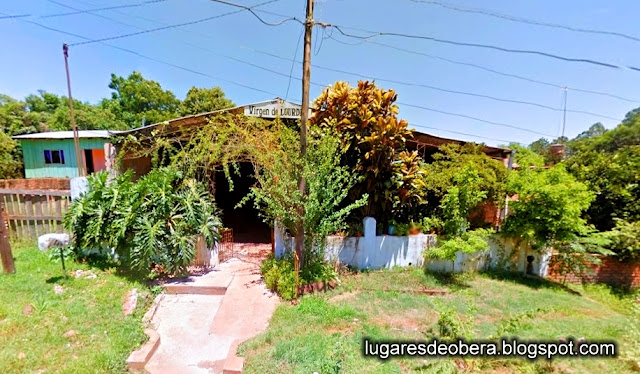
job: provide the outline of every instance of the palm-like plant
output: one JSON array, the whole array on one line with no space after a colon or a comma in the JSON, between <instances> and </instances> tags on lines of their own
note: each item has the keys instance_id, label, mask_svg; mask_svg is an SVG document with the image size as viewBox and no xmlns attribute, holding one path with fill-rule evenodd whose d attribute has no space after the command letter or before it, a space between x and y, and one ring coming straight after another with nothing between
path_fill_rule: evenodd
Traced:
<instances>
[{"instance_id":1,"label":"palm-like plant","mask_svg":"<svg viewBox=\"0 0 640 374\"><path fill-rule=\"evenodd\" d=\"M181 173L169 168L161 168L151 172L136 182L131 182L131 173L125 173L110 182L106 173L98 173L89 177L89 192L74 201L64 218L64 227L74 233L74 241L77 255L82 250L114 250L122 261L138 269L149 269L151 264L158 264L171 273L184 271L195 255L195 243L198 236L203 236L208 246L213 246L219 239L219 231L222 225L213 200L203 185L192 179L184 179Z\"/></svg>"}]
</instances>

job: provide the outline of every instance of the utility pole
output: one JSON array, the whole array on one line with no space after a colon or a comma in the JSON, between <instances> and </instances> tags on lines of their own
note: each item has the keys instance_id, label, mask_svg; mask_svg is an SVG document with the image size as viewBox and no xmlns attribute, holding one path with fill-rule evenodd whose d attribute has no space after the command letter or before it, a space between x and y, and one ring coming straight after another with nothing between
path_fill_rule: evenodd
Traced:
<instances>
[{"instance_id":1,"label":"utility pole","mask_svg":"<svg viewBox=\"0 0 640 374\"><path fill-rule=\"evenodd\" d=\"M312 30L314 25L313 14L313 8L314 4L313 0L307 0L305 24L304 50L303 61L302 90L302 100L300 132L301 152L301 157L305 158L307 146L307 125L309 113L310 64L311 56L311 48ZM303 252L305 239L304 236L304 208L301 204L298 208L298 213L301 218L297 225L296 233L295 256L296 286L298 283L298 276L303 258ZM301 174L298 185L299 191L302 196L306 196L306 185L304 177Z\"/></svg>"},{"instance_id":2,"label":"utility pole","mask_svg":"<svg viewBox=\"0 0 640 374\"><path fill-rule=\"evenodd\" d=\"M8 233L6 223L4 219L4 206L1 198L0 200L0 256L3 270L7 274L15 273L15 267L12 254L10 243L8 237Z\"/></svg>"},{"instance_id":3,"label":"utility pole","mask_svg":"<svg viewBox=\"0 0 640 374\"><path fill-rule=\"evenodd\" d=\"M68 61L68 45L65 43L63 43L63 52L65 64L66 76L68 92L68 100L70 112L70 118L72 126L73 131L74 143L74 148L76 155L76 159L78 171L78 176L81 177L85 176L85 172L84 168L83 159L80 148L78 131L75 119L74 111L73 102L71 91L71 87L69 70Z\"/></svg>"}]
</instances>

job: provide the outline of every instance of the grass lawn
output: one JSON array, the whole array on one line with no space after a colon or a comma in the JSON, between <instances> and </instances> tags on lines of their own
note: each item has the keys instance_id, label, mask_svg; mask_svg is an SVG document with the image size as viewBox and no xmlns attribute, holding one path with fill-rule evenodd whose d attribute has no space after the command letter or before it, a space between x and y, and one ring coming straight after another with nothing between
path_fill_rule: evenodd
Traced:
<instances>
[{"instance_id":1,"label":"grass lawn","mask_svg":"<svg viewBox=\"0 0 640 374\"><path fill-rule=\"evenodd\" d=\"M616 296L609 288L602 286L574 287L573 292L550 282L513 276L470 274L449 278L424 273L421 269L409 268L367 272L343 276L341 287L329 292L303 297L297 305L283 304L276 310L267 331L242 345L239 353L247 357L245 373L382 373L431 372L446 373L467 372L530 373L553 372L584 373L617 373L634 372L634 363L623 356L634 347L637 355L640 333L629 326L633 318L631 310L634 299L631 295ZM465 337L476 339L494 339L503 335L522 339L555 340L561 337L584 337L588 340L611 339L617 341L621 357L614 359L556 359L552 361L516 359L464 359L404 358L383 360L364 358L361 353L361 340L364 336L377 340L426 340L441 336L440 326L456 330ZM407 292L424 288L449 290L448 294L436 296ZM438 323L442 315L450 315L446 323Z\"/></svg>"},{"instance_id":2,"label":"grass lawn","mask_svg":"<svg viewBox=\"0 0 640 374\"><path fill-rule=\"evenodd\" d=\"M153 298L144 283L117 275L115 270L102 270L75 263L68 263L67 268L70 272L80 269L94 273L98 276L92 279L86 277L62 279L61 264L49 260L48 255L33 247L13 247L17 273L12 275L0 275L0 373L109 373L126 371L125 361L130 352L140 346L145 340L141 318ZM122 307L125 293L136 287L140 294L135 312L127 317L123 316ZM76 335L68 337L62 336L73 329ZM54 288L62 287L64 292L56 294Z\"/></svg>"}]
</instances>

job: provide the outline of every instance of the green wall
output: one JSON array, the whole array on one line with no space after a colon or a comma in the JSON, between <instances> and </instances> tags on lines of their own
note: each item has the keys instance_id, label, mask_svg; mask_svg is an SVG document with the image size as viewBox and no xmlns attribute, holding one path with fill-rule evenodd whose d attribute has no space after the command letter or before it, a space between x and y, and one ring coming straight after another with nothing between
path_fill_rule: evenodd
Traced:
<instances>
[{"instance_id":1,"label":"green wall","mask_svg":"<svg viewBox=\"0 0 640 374\"><path fill-rule=\"evenodd\" d=\"M25 173L25 178L43 178L47 177L70 178L78 176L77 165L73 139L20 139L24 159ZM45 164L44 155L44 150L63 150L65 164ZM103 149L104 145L109 140L102 138L91 138L87 139L80 139L80 149Z\"/></svg>"}]
</instances>

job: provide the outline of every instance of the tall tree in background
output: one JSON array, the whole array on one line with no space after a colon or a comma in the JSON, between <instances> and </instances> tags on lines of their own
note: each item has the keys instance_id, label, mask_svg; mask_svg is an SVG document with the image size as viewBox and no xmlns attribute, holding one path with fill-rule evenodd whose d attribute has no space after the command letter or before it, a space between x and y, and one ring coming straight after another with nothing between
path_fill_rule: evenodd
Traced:
<instances>
[{"instance_id":1,"label":"tall tree in background","mask_svg":"<svg viewBox=\"0 0 640 374\"><path fill-rule=\"evenodd\" d=\"M155 81L145 79L140 72L135 71L126 78L112 74L109 86L113 91L111 99L106 99L102 101L101 106L112 111L118 119L124 122L128 127L133 128L138 127L142 125L142 119L145 118L146 124L156 123L176 117L178 113L178 107L180 102L171 91L162 89L161 85Z\"/></svg>"},{"instance_id":2,"label":"tall tree in background","mask_svg":"<svg viewBox=\"0 0 640 374\"><path fill-rule=\"evenodd\" d=\"M0 131L0 179L19 178L22 174L22 162L17 143L6 134Z\"/></svg>"},{"instance_id":3,"label":"tall tree in background","mask_svg":"<svg viewBox=\"0 0 640 374\"><path fill-rule=\"evenodd\" d=\"M235 105L231 100L226 97L224 92L220 87L206 88L201 88L191 87L185 98L180 105L178 110L180 116L184 116L216 111L218 110L235 107Z\"/></svg>"}]
</instances>

